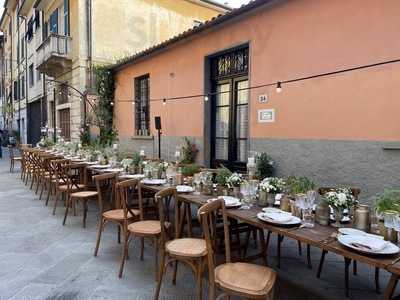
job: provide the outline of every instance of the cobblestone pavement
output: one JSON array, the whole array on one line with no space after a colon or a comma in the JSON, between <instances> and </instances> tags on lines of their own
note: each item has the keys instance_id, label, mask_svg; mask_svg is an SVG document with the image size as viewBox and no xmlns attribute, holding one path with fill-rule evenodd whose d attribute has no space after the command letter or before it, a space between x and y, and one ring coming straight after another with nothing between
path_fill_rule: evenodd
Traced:
<instances>
[{"instance_id":1,"label":"cobblestone pavement","mask_svg":"<svg viewBox=\"0 0 400 300\"><path fill-rule=\"evenodd\" d=\"M97 207L93 205L89 207L87 229L82 228L81 212L78 208L78 215L69 217L66 226L61 226L64 209L60 203L55 216L51 213L53 203L47 207L30 189L20 181L18 166L15 173L10 174L8 170L9 161L3 157L0 162L0 299L64 299L152 299L155 286L154 273L153 248L146 244L144 261L140 261L135 244L131 245L130 252L131 257L125 266L123 278L119 280L117 273L121 251L121 245L117 243L116 227L108 225L102 238L98 258L93 256L97 222ZM300 257L297 252L297 242L285 239L282 250L283 256L276 291L275 299L345 299L343 275L344 268L343 259L331 254L327 256L321 280L316 279L315 274L320 254L319 249L312 249L313 269L307 269L304 255ZM176 287L171 284L171 276L166 276L163 286L161 299L193 299L194 280L188 269L180 268ZM382 295L377 295L374 291L373 268L359 264L358 276L351 275L351 299L380 299ZM275 238L273 238L269 256L269 264L275 268ZM388 274L382 270L381 285L385 288L388 278Z\"/></svg>"}]
</instances>

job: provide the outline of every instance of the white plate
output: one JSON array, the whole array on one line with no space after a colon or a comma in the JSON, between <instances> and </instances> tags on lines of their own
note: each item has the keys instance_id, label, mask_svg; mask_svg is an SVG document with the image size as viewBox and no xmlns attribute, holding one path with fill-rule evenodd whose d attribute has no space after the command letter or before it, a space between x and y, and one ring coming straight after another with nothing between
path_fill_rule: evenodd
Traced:
<instances>
[{"instance_id":1,"label":"white plate","mask_svg":"<svg viewBox=\"0 0 400 300\"><path fill-rule=\"evenodd\" d=\"M177 185L176 188L177 192L180 193L190 193L194 191L193 187L186 185Z\"/></svg>"},{"instance_id":2,"label":"white plate","mask_svg":"<svg viewBox=\"0 0 400 300\"><path fill-rule=\"evenodd\" d=\"M121 178L136 179L143 179L145 176L142 174L125 174L120 176Z\"/></svg>"},{"instance_id":3,"label":"white plate","mask_svg":"<svg viewBox=\"0 0 400 300\"><path fill-rule=\"evenodd\" d=\"M91 162L87 161L84 162L88 165L92 165L90 166L98 164L98 161Z\"/></svg>"},{"instance_id":4,"label":"white plate","mask_svg":"<svg viewBox=\"0 0 400 300\"><path fill-rule=\"evenodd\" d=\"M361 230L360 230L353 228L340 228L338 229L339 233L346 235L358 235L372 237L370 238L384 239L384 237L382 236L377 235L368 233Z\"/></svg>"},{"instance_id":5,"label":"white plate","mask_svg":"<svg viewBox=\"0 0 400 300\"><path fill-rule=\"evenodd\" d=\"M98 165L92 165L91 168L96 169L105 169L110 168L110 165L102 165L96 164Z\"/></svg>"},{"instance_id":6,"label":"white plate","mask_svg":"<svg viewBox=\"0 0 400 300\"><path fill-rule=\"evenodd\" d=\"M274 212L278 213L282 211L278 208L270 207L266 207L261 209L263 210L261 211L266 212Z\"/></svg>"},{"instance_id":7,"label":"white plate","mask_svg":"<svg viewBox=\"0 0 400 300\"><path fill-rule=\"evenodd\" d=\"M278 222L275 220L270 219L266 217L266 213L265 212L261 212L257 214L257 218L263 221L276 225L297 225L301 224L301 220L298 218L294 216L288 221L286 222Z\"/></svg>"},{"instance_id":8,"label":"white plate","mask_svg":"<svg viewBox=\"0 0 400 300\"><path fill-rule=\"evenodd\" d=\"M166 180L162 179L143 179L142 182L143 184L150 185L162 185L166 183Z\"/></svg>"},{"instance_id":9,"label":"white plate","mask_svg":"<svg viewBox=\"0 0 400 300\"><path fill-rule=\"evenodd\" d=\"M239 199L234 197L228 196L219 196L221 197L210 199L208 199L207 202L209 203L216 200L220 199L224 200L225 204L225 207L230 208L239 207L242 205Z\"/></svg>"},{"instance_id":10,"label":"white plate","mask_svg":"<svg viewBox=\"0 0 400 300\"><path fill-rule=\"evenodd\" d=\"M387 242L387 245L382 249L378 251L374 251L363 248L355 247L355 246L351 244L353 242L354 236L348 235L338 235L338 242L343 245L356 251L367 254L378 255L388 255L395 254L399 253L400 249L395 245L393 243ZM377 238L373 238L371 239L375 239Z\"/></svg>"},{"instance_id":11,"label":"white plate","mask_svg":"<svg viewBox=\"0 0 400 300\"><path fill-rule=\"evenodd\" d=\"M118 173L123 171L125 169L121 168L109 168L102 170L105 172Z\"/></svg>"}]
</instances>

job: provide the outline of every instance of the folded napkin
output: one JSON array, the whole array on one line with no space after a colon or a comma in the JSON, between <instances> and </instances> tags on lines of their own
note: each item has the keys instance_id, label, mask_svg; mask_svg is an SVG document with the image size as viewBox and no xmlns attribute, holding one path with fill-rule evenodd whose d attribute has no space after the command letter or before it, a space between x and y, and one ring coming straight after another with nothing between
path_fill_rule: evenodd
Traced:
<instances>
[{"instance_id":1,"label":"folded napkin","mask_svg":"<svg viewBox=\"0 0 400 300\"><path fill-rule=\"evenodd\" d=\"M348 239L351 245L357 248L364 248L364 250L369 250L375 252L377 252L383 249L387 246L388 242L385 241L377 238L367 236L357 235L351 235L353 236L348 236Z\"/></svg>"},{"instance_id":2,"label":"folded napkin","mask_svg":"<svg viewBox=\"0 0 400 300\"><path fill-rule=\"evenodd\" d=\"M271 219L272 220L280 223L284 223L288 222L294 218L290 214L282 212L268 212L264 213L264 215L267 219Z\"/></svg>"},{"instance_id":3,"label":"folded napkin","mask_svg":"<svg viewBox=\"0 0 400 300\"><path fill-rule=\"evenodd\" d=\"M193 192L193 187L185 185L177 185L176 188L177 192Z\"/></svg>"}]
</instances>

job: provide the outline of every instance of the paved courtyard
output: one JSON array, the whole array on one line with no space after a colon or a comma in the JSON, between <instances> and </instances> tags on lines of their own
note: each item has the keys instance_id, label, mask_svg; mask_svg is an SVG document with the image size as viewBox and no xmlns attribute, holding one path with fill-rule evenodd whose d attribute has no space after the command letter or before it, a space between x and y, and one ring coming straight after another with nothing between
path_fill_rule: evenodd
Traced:
<instances>
[{"instance_id":1,"label":"paved courtyard","mask_svg":"<svg viewBox=\"0 0 400 300\"><path fill-rule=\"evenodd\" d=\"M103 235L98 257L93 257L97 223L97 210L95 204L89 207L87 228L83 230L81 213L78 208L78 215L69 217L66 226L62 226L62 218L64 211L61 203L54 217L51 213L53 202L47 207L19 178L18 166L15 173L10 174L8 170L9 160L4 158L0 162L0 299L119 299L152 299L155 285L154 276L153 248L146 244L144 261L140 261L135 246L131 245L130 259L125 266L123 278L119 279L117 275L121 250L116 237L116 227L109 225ZM312 249L313 269L307 269L305 257L297 254L297 243L285 239L282 251L283 257L276 291L276 299L344 299L343 278L344 266L343 259L329 253L320 281L315 276L320 253L319 249ZM383 296L374 293L373 269L360 264L358 276L350 276L350 299L379 299ZM194 281L190 272L181 267L176 286L171 285L171 276L165 276L161 299L193 299ZM275 268L276 264L274 258L276 250L275 239L270 247L269 264ZM388 273L381 271L381 286L385 288L388 278ZM6 158L8 153L3 153Z\"/></svg>"}]
</instances>

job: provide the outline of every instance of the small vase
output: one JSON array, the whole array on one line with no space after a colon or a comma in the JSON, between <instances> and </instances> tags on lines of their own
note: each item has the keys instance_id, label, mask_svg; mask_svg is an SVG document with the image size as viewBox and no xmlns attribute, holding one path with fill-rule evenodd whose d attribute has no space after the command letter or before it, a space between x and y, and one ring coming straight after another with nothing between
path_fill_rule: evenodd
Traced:
<instances>
[{"instance_id":1,"label":"small vase","mask_svg":"<svg viewBox=\"0 0 400 300\"><path fill-rule=\"evenodd\" d=\"M334 211L335 223L332 224L332 226L337 227L342 227L341 221L343 218L343 209L341 208L333 207Z\"/></svg>"},{"instance_id":2,"label":"small vase","mask_svg":"<svg viewBox=\"0 0 400 300\"><path fill-rule=\"evenodd\" d=\"M233 187L232 194L233 197L240 198L240 187L235 187L237 186Z\"/></svg>"},{"instance_id":3,"label":"small vase","mask_svg":"<svg viewBox=\"0 0 400 300\"><path fill-rule=\"evenodd\" d=\"M258 205L261 207L266 207L268 204L268 193L266 191L260 190L259 192Z\"/></svg>"}]
</instances>

